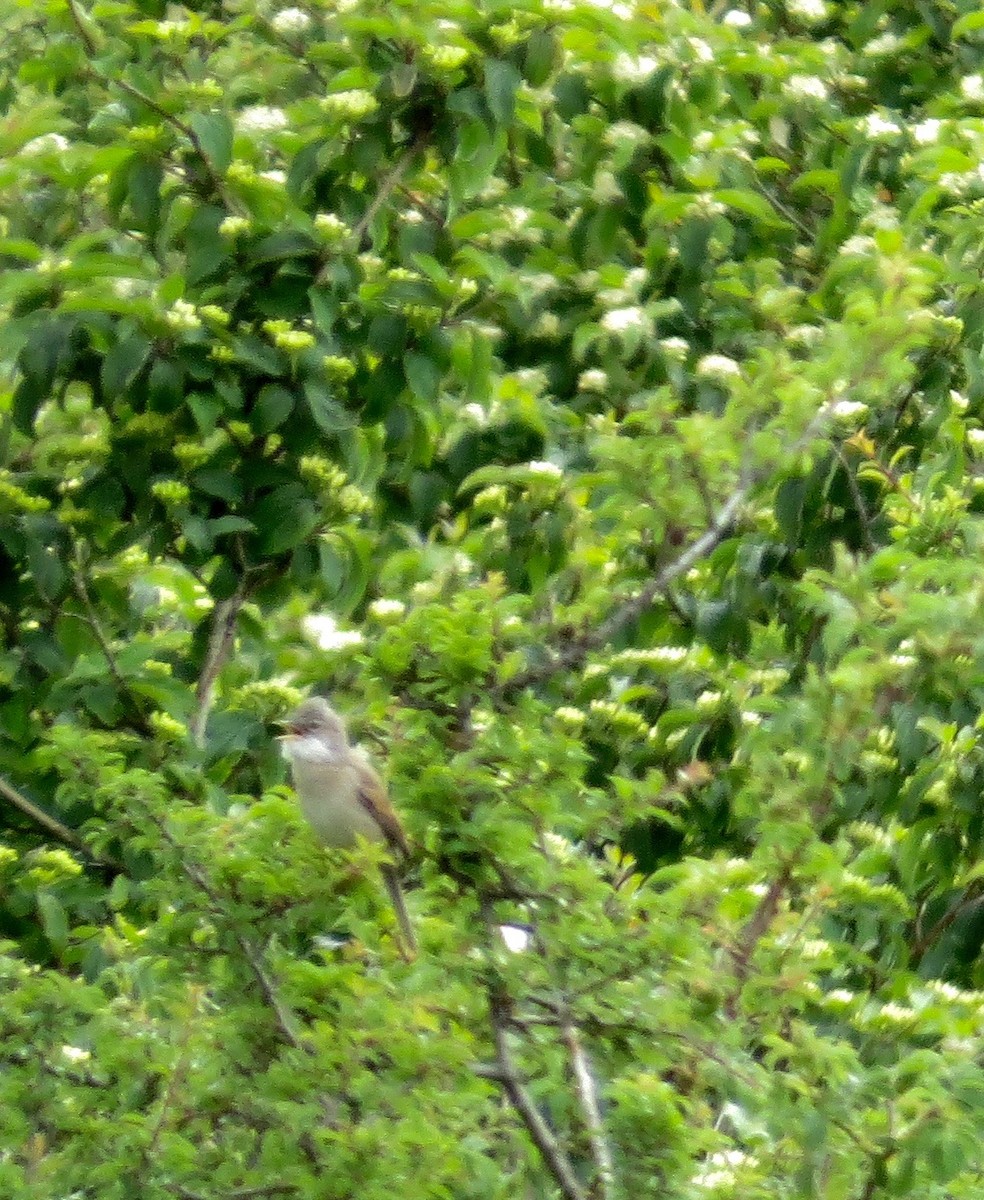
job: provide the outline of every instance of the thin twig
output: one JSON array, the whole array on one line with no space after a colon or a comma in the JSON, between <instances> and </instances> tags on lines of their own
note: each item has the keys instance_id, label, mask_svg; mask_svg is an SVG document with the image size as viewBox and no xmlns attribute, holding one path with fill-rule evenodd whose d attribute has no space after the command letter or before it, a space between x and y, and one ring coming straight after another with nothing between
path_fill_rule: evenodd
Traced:
<instances>
[{"instance_id":1,"label":"thin twig","mask_svg":"<svg viewBox=\"0 0 984 1200\"><path fill-rule=\"evenodd\" d=\"M674 581L711 553L728 535L753 490L768 474L761 468L755 471L747 471L705 531L653 577L634 595L625 601L597 626L568 639L566 646L554 652L547 661L531 667L504 682L497 690L499 700L509 700L525 688L548 681L558 675L583 665L591 652L604 647L641 617ZM789 449L793 455L808 447L829 424L831 417L831 404L824 404Z\"/></svg>"},{"instance_id":2,"label":"thin twig","mask_svg":"<svg viewBox=\"0 0 984 1200\"><path fill-rule=\"evenodd\" d=\"M250 967L267 1003L274 1013L279 1031L286 1042L296 1049L303 1050L307 1048L294 1028L293 1018L284 1005L262 962L262 956L234 922L230 922L231 931L243 955ZM162 837L177 854L181 868L188 877L207 897L216 913L220 914L224 911L221 899L204 873L196 864L185 857L183 848L159 818L150 816Z\"/></svg>"},{"instance_id":3,"label":"thin twig","mask_svg":"<svg viewBox=\"0 0 984 1200\"><path fill-rule=\"evenodd\" d=\"M361 249L362 240L382 206L400 183L411 162L426 142L425 134L418 134L380 183L375 196L364 214L355 227L353 233L353 240L357 249ZM319 274L316 283L323 283L329 269L327 264Z\"/></svg>"},{"instance_id":4,"label":"thin twig","mask_svg":"<svg viewBox=\"0 0 984 1200\"><path fill-rule=\"evenodd\" d=\"M87 29L74 0L67 0L67 8L88 56L92 57L96 54L99 48L89 29Z\"/></svg>"},{"instance_id":5,"label":"thin twig","mask_svg":"<svg viewBox=\"0 0 984 1200\"><path fill-rule=\"evenodd\" d=\"M505 697L511 697L525 688L582 665L590 652L607 644L619 633L641 617L670 584L713 550L728 534L751 489L751 484L742 484L735 490L708 529L677 557L656 574L638 593L623 604L589 634L571 640L567 647L557 652L547 663L532 667L507 681L500 692Z\"/></svg>"},{"instance_id":6,"label":"thin twig","mask_svg":"<svg viewBox=\"0 0 984 1200\"><path fill-rule=\"evenodd\" d=\"M600 1200L612 1200L616 1189L614 1161L605 1133L598 1097L597 1085L589 1057L582 1043L576 1025L567 1017L562 1024L562 1035L570 1055L576 1090L586 1127L588 1139L596 1169L598 1187L597 1194Z\"/></svg>"},{"instance_id":7,"label":"thin twig","mask_svg":"<svg viewBox=\"0 0 984 1200\"><path fill-rule=\"evenodd\" d=\"M844 471L855 508L857 512L862 532L862 538L866 551L872 555L877 550L871 530L871 519L858 484L856 474L845 453L842 446L837 446L835 452L838 459Z\"/></svg>"},{"instance_id":8,"label":"thin twig","mask_svg":"<svg viewBox=\"0 0 984 1200\"><path fill-rule=\"evenodd\" d=\"M232 595L216 605L213 613L212 628L204 663L196 688L196 707L190 723L190 731L194 744L203 746L206 723L214 701L215 688L218 676L227 659L232 648L237 618L245 599L245 590L241 582Z\"/></svg>"},{"instance_id":9,"label":"thin twig","mask_svg":"<svg viewBox=\"0 0 984 1200\"><path fill-rule=\"evenodd\" d=\"M216 192L221 197L231 211L241 214L244 210L237 197L229 193L222 176L212 163L199 136L190 124L169 111L141 90L121 77L108 78L99 72L90 69L89 74L107 87L117 87L151 110L186 137L201 160Z\"/></svg>"},{"instance_id":10,"label":"thin twig","mask_svg":"<svg viewBox=\"0 0 984 1200\"><path fill-rule=\"evenodd\" d=\"M79 836L71 829L35 805L4 779L0 776L0 794L22 812L66 844L88 855L91 853Z\"/></svg>"},{"instance_id":11,"label":"thin twig","mask_svg":"<svg viewBox=\"0 0 984 1200\"><path fill-rule=\"evenodd\" d=\"M579 1183L573 1165L531 1098L516 1067L508 1043L509 1001L496 986L490 986L488 994L491 1029L496 1052L496 1081L500 1083L527 1130L547 1168L566 1200L588 1200L588 1194Z\"/></svg>"},{"instance_id":12,"label":"thin twig","mask_svg":"<svg viewBox=\"0 0 984 1200\"><path fill-rule=\"evenodd\" d=\"M979 883L967 890L960 900L948 909L925 934L920 933L910 952L914 959L919 960L935 942L960 916L984 903L984 898L981 894L981 886Z\"/></svg>"},{"instance_id":13,"label":"thin twig","mask_svg":"<svg viewBox=\"0 0 984 1200\"><path fill-rule=\"evenodd\" d=\"M101 624L98 613L92 600L83 571L84 565L79 548L76 546L76 560L73 564L71 572L75 590L85 610L86 621L98 644L112 678L120 692L132 695L128 683L120 670L109 640Z\"/></svg>"},{"instance_id":14,"label":"thin twig","mask_svg":"<svg viewBox=\"0 0 984 1200\"><path fill-rule=\"evenodd\" d=\"M757 946L769 928L778 911L779 903L791 880L793 868L801 854L797 853L785 863L760 900L754 912L743 929L738 946L732 952L736 981L736 985L725 1002L725 1012L732 1020L736 1015L738 998L749 973L752 957Z\"/></svg>"}]
</instances>

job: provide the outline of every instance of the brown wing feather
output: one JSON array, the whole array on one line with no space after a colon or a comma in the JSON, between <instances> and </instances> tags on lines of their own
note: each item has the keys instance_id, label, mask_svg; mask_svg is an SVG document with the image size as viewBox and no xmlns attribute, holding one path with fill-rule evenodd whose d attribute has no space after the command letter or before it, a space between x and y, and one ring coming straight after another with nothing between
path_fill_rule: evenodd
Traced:
<instances>
[{"instance_id":1,"label":"brown wing feather","mask_svg":"<svg viewBox=\"0 0 984 1200\"><path fill-rule=\"evenodd\" d=\"M358 791L359 801L369 812L381 828L388 846L404 856L409 856L410 848L404 829L386 793L385 787L376 773L368 764L356 762L359 786Z\"/></svg>"}]
</instances>

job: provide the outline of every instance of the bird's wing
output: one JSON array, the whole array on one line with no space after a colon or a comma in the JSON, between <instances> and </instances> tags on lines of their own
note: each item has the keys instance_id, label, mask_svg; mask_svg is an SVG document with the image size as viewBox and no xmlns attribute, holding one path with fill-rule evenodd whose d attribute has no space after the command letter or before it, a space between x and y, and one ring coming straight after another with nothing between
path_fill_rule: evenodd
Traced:
<instances>
[{"instance_id":1,"label":"bird's wing","mask_svg":"<svg viewBox=\"0 0 984 1200\"><path fill-rule=\"evenodd\" d=\"M358 761L356 765L358 777L358 800L370 814L382 830L386 841L390 848L398 850L403 856L409 856L410 848L406 835L398 816L388 798L385 788L378 775L369 765Z\"/></svg>"}]
</instances>

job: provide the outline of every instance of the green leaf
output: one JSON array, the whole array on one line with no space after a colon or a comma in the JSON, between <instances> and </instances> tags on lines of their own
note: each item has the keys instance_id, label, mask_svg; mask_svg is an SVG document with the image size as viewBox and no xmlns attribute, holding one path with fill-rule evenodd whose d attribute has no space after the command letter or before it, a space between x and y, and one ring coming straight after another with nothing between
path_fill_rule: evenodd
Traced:
<instances>
[{"instance_id":1,"label":"green leaf","mask_svg":"<svg viewBox=\"0 0 984 1200\"><path fill-rule=\"evenodd\" d=\"M13 397L13 417L15 426L20 432L30 435L33 431L34 421L38 408L50 395L58 369L68 350L71 325L64 319L55 318L44 321L33 333L19 354L17 364L22 377Z\"/></svg>"},{"instance_id":2,"label":"green leaf","mask_svg":"<svg viewBox=\"0 0 984 1200\"><path fill-rule=\"evenodd\" d=\"M766 225L777 227L785 226L789 223L782 218L767 199L758 193L747 189L732 189L720 189L713 193L715 199L731 208L748 215Z\"/></svg>"},{"instance_id":3,"label":"green leaf","mask_svg":"<svg viewBox=\"0 0 984 1200\"><path fill-rule=\"evenodd\" d=\"M268 384L262 388L250 416L250 424L256 434L265 436L283 424L293 410L295 402L295 395L285 387L275 384Z\"/></svg>"},{"instance_id":4,"label":"green leaf","mask_svg":"<svg viewBox=\"0 0 984 1200\"><path fill-rule=\"evenodd\" d=\"M354 423L352 417L340 403L334 399L327 387L319 383L309 382L304 385L304 395L312 416L319 427L327 433L333 433L352 428Z\"/></svg>"},{"instance_id":5,"label":"green leaf","mask_svg":"<svg viewBox=\"0 0 984 1200\"><path fill-rule=\"evenodd\" d=\"M195 133L205 154L214 168L220 173L224 173L232 161L234 131L231 121L224 113L216 112L202 113L192 113L188 119L188 123Z\"/></svg>"},{"instance_id":6,"label":"green leaf","mask_svg":"<svg viewBox=\"0 0 984 1200\"><path fill-rule=\"evenodd\" d=\"M125 395L129 387L149 357L151 346L149 338L137 329L117 342L103 360L101 371L101 384L107 399L111 402Z\"/></svg>"},{"instance_id":7,"label":"green leaf","mask_svg":"<svg viewBox=\"0 0 984 1200\"><path fill-rule=\"evenodd\" d=\"M156 358L152 366L148 378L148 404L152 410L160 412L171 412L181 404L183 397L184 374L171 360Z\"/></svg>"},{"instance_id":8,"label":"green leaf","mask_svg":"<svg viewBox=\"0 0 984 1200\"><path fill-rule=\"evenodd\" d=\"M154 160L140 158L135 160L130 169L127 182L128 197L133 218L137 228L151 234L155 234L161 218L161 200L160 196L164 173L161 164Z\"/></svg>"},{"instance_id":9,"label":"green leaf","mask_svg":"<svg viewBox=\"0 0 984 1200\"><path fill-rule=\"evenodd\" d=\"M63 949L68 941L69 924L67 915L64 907L58 899L49 891L39 891L37 895L37 905L45 935L57 950Z\"/></svg>"},{"instance_id":10,"label":"green leaf","mask_svg":"<svg viewBox=\"0 0 984 1200\"><path fill-rule=\"evenodd\" d=\"M486 100L493 117L499 126L509 126L514 117L516 92L522 81L518 70L510 63L495 59L487 59L484 64L484 87Z\"/></svg>"},{"instance_id":11,"label":"green leaf","mask_svg":"<svg viewBox=\"0 0 984 1200\"><path fill-rule=\"evenodd\" d=\"M442 371L436 362L428 356L414 352L408 352L404 358L404 369L408 385L417 399L423 402L432 402L437 399L442 379Z\"/></svg>"},{"instance_id":12,"label":"green leaf","mask_svg":"<svg viewBox=\"0 0 984 1200\"><path fill-rule=\"evenodd\" d=\"M263 497L251 509L249 515L256 527L255 545L258 553L263 557L274 557L292 549L304 541L318 525L318 512L311 497L301 484L285 484Z\"/></svg>"},{"instance_id":13,"label":"green leaf","mask_svg":"<svg viewBox=\"0 0 984 1200\"><path fill-rule=\"evenodd\" d=\"M984 12L977 11L966 14L955 21L950 31L950 37L955 41L963 37L967 34L974 33L984 28Z\"/></svg>"},{"instance_id":14,"label":"green leaf","mask_svg":"<svg viewBox=\"0 0 984 1200\"><path fill-rule=\"evenodd\" d=\"M538 88L544 85L560 59L560 49L558 40L553 30L540 28L531 32L527 38L524 54L524 72L527 80L533 87Z\"/></svg>"}]
</instances>

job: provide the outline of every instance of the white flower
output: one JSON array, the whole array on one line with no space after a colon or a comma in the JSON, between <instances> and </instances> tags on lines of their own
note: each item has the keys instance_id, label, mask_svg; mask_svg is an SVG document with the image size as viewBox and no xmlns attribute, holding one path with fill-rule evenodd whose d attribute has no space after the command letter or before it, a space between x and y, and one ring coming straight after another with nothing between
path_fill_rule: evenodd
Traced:
<instances>
[{"instance_id":1,"label":"white flower","mask_svg":"<svg viewBox=\"0 0 984 1200\"><path fill-rule=\"evenodd\" d=\"M692 1182L695 1186L711 1190L732 1186L736 1181L735 1169L744 1165L757 1166L757 1159L737 1150L728 1150L709 1155L705 1162L704 1169L693 1175Z\"/></svg>"},{"instance_id":2,"label":"white flower","mask_svg":"<svg viewBox=\"0 0 984 1200\"><path fill-rule=\"evenodd\" d=\"M71 1062L82 1062L91 1059L91 1052L78 1047L66 1044L61 1047L61 1051L64 1057Z\"/></svg>"},{"instance_id":3,"label":"white flower","mask_svg":"<svg viewBox=\"0 0 984 1200\"><path fill-rule=\"evenodd\" d=\"M582 372L578 378L578 390L585 392L597 392L602 393L606 390L608 383L607 373L599 369L590 369Z\"/></svg>"},{"instance_id":4,"label":"white flower","mask_svg":"<svg viewBox=\"0 0 984 1200\"><path fill-rule=\"evenodd\" d=\"M712 62L714 57L711 48L707 42L702 39L694 37L686 39L689 45L694 54L695 58L698 62Z\"/></svg>"},{"instance_id":5,"label":"white flower","mask_svg":"<svg viewBox=\"0 0 984 1200\"><path fill-rule=\"evenodd\" d=\"M251 227L251 223L249 219L243 216L235 215L230 215L223 219L219 224L218 231L221 236L232 238L248 231Z\"/></svg>"},{"instance_id":6,"label":"white flower","mask_svg":"<svg viewBox=\"0 0 984 1200\"><path fill-rule=\"evenodd\" d=\"M855 998L854 993L845 988L837 988L830 991L825 997L827 1001L835 1004L844 1005L852 1003Z\"/></svg>"},{"instance_id":7,"label":"white flower","mask_svg":"<svg viewBox=\"0 0 984 1200\"><path fill-rule=\"evenodd\" d=\"M284 110L270 106L256 105L242 110L238 115L238 124L241 131L248 134L260 134L277 132L284 129L288 126L288 120Z\"/></svg>"},{"instance_id":8,"label":"white flower","mask_svg":"<svg viewBox=\"0 0 984 1200\"><path fill-rule=\"evenodd\" d=\"M974 428L967 431L967 440L972 450L979 452L984 449L984 429L978 429Z\"/></svg>"},{"instance_id":9,"label":"white flower","mask_svg":"<svg viewBox=\"0 0 984 1200\"><path fill-rule=\"evenodd\" d=\"M525 207L519 206L510 206L503 209L503 214L509 227L514 231L517 232L524 228L529 222L532 216L531 210Z\"/></svg>"},{"instance_id":10,"label":"white flower","mask_svg":"<svg viewBox=\"0 0 984 1200\"><path fill-rule=\"evenodd\" d=\"M671 336L660 340L659 345L665 356L671 360L680 362L685 360L689 352L690 348L689 343L684 338Z\"/></svg>"},{"instance_id":11,"label":"white flower","mask_svg":"<svg viewBox=\"0 0 984 1200\"><path fill-rule=\"evenodd\" d=\"M341 240L349 234L350 230L348 225L335 214L322 212L315 215L314 220L314 226L318 233L333 241Z\"/></svg>"},{"instance_id":12,"label":"white flower","mask_svg":"<svg viewBox=\"0 0 984 1200\"><path fill-rule=\"evenodd\" d=\"M648 141L650 135L646 129L631 121L622 120L615 122L606 129L604 136L605 143L612 146L624 144L629 146Z\"/></svg>"},{"instance_id":13,"label":"white flower","mask_svg":"<svg viewBox=\"0 0 984 1200\"><path fill-rule=\"evenodd\" d=\"M437 46L424 46L424 53L434 67L441 71L446 72L454 71L464 63L470 55L467 48L455 45L439 45Z\"/></svg>"},{"instance_id":14,"label":"white flower","mask_svg":"<svg viewBox=\"0 0 984 1200\"><path fill-rule=\"evenodd\" d=\"M626 53L621 53L615 59L613 65L613 73L615 78L622 82L635 84L645 82L659 67L659 60L650 56L632 56Z\"/></svg>"},{"instance_id":15,"label":"white flower","mask_svg":"<svg viewBox=\"0 0 984 1200\"><path fill-rule=\"evenodd\" d=\"M188 30L190 24L188 20L164 20L156 23L156 32L157 36L165 40L184 35Z\"/></svg>"},{"instance_id":16,"label":"white flower","mask_svg":"<svg viewBox=\"0 0 984 1200\"><path fill-rule=\"evenodd\" d=\"M609 310L601 319L601 327L608 332L617 333L623 333L635 330L644 331L650 327L650 321L643 309L637 306Z\"/></svg>"},{"instance_id":17,"label":"white flower","mask_svg":"<svg viewBox=\"0 0 984 1200\"><path fill-rule=\"evenodd\" d=\"M584 724L586 720L586 714L580 709L570 706L562 706L557 708L554 715L558 720L567 725L578 727Z\"/></svg>"},{"instance_id":18,"label":"white flower","mask_svg":"<svg viewBox=\"0 0 984 1200\"><path fill-rule=\"evenodd\" d=\"M886 32L866 43L863 49L863 53L876 56L893 54L897 52L901 43L899 37L891 32Z\"/></svg>"},{"instance_id":19,"label":"white flower","mask_svg":"<svg viewBox=\"0 0 984 1200\"><path fill-rule=\"evenodd\" d=\"M826 84L817 76L795 75L790 77L786 84L786 89L790 95L797 99L805 99L826 100L828 96L828 90Z\"/></svg>"},{"instance_id":20,"label":"white flower","mask_svg":"<svg viewBox=\"0 0 984 1200\"><path fill-rule=\"evenodd\" d=\"M49 133L33 138L21 147L21 153L29 156L33 156L56 152L64 152L69 146L69 140L59 133Z\"/></svg>"},{"instance_id":21,"label":"white flower","mask_svg":"<svg viewBox=\"0 0 984 1200\"><path fill-rule=\"evenodd\" d=\"M876 111L867 115L861 123L864 131L870 138L892 137L901 133L901 127L893 121L887 119Z\"/></svg>"},{"instance_id":22,"label":"white flower","mask_svg":"<svg viewBox=\"0 0 984 1200\"><path fill-rule=\"evenodd\" d=\"M817 23L825 19L827 15L827 6L824 0L787 0L787 10L790 15L806 23Z\"/></svg>"},{"instance_id":23,"label":"white flower","mask_svg":"<svg viewBox=\"0 0 984 1200\"><path fill-rule=\"evenodd\" d=\"M741 370L739 364L730 357L719 354L710 354L701 358L696 365L696 373L699 377L726 380L740 376Z\"/></svg>"},{"instance_id":24,"label":"white flower","mask_svg":"<svg viewBox=\"0 0 984 1200\"><path fill-rule=\"evenodd\" d=\"M837 420L849 423L858 418L862 418L868 414L868 407L864 402L842 399L831 403L828 407L829 414Z\"/></svg>"},{"instance_id":25,"label":"white flower","mask_svg":"<svg viewBox=\"0 0 984 1200\"><path fill-rule=\"evenodd\" d=\"M369 610L370 614L378 618L383 618L395 616L401 616L406 612L406 607L404 603L398 600L390 598L381 598L372 602L369 606Z\"/></svg>"},{"instance_id":26,"label":"white flower","mask_svg":"<svg viewBox=\"0 0 984 1200\"><path fill-rule=\"evenodd\" d=\"M270 182L281 186L286 184L287 178L286 174L283 170L277 169L272 169L260 173L259 177Z\"/></svg>"},{"instance_id":27,"label":"white flower","mask_svg":"<svg viewBox=\"0 0 984 1200\"><path fill-rule=\"evenodd\" d=\"M973 74L965 77L961 80L960 89L961 93L965 99L976 101L984 100L984 77L980 74Z\"/></svg>"},{"instance_id":28,"label":"white flower","mask_svg":"<svg viewBox=\"0 0 984 1200\"><path fill-rule=\"evenodd\" d=\"M532 461L527 464L527 470L532 474L544 476L552 478L561 478L563 474L562 469L554 463L543 461Z\"/></svg>"},{"instance_id":29,"label":"white flower","mask_svg":"<svg viewBox=\"0 0 984 1200\"><path fill-rule=\"evenodd\" d=\"M360 644L362 640L362 634L356 630L347 631L339 629L335 618L330 614L311 614L304 618L302 625L303 630L322 650L338 650Z\"/></svg>"},{"instance_id":30,"label":"white flower","mask_svg":"<svg viewBox=\"0 0 984 1200\"><path fill-rule=\"evenodd\" d=\"M839 248L839 253L843 255L858 255L865 256L875 251L876 247L874 240L870 236L864 235L855 235L846 240Z\"/></svg>"},{"instance_id":31,"label":"white flower","mask_svg":"<svg viewBox=\"0 0 984 1200\"><path fill-rule=\"evenodd\" d=\"M894 1023L907 1023L915 1020L916 1014L914 1010L891 1001L882 1006L881 1011L881 1016Z\"/></svg>"},{"instance_id":32,"label":"white flower","mask_svg":"<svg viewBox=\"0 0 984 1200\"><path fill-rule=\"evenodd\" d=\"M532 936L529 931L520 926L505 924L499 926L500 935L507 949L515 954L526 950L530 944Z\"/></svg>"},{"instance_id":33,"label":"white flower","mask_svg":"<svg viewBox=\"0 0 984 1200\"><path fill-rule=\"evenodd\" d=\"M281 10L276 13L271 20L271 25L274 31L282 35L292 35L302 33L308 29L311 24L311 17L301 9L295 7Z\"/></svg>"},{"instance_id":34,"label":"white flower","mask_svg":"<svg viewBox=\"0 0 984 1200\"><path fill-rule=\"evenodd\" d=\"M750 15L744 11L735 9L736 10L729 10L725 15L722 22L725 26L733 28L746 28L752 24L752 19Z\"/></svg>"}]
</instances>

